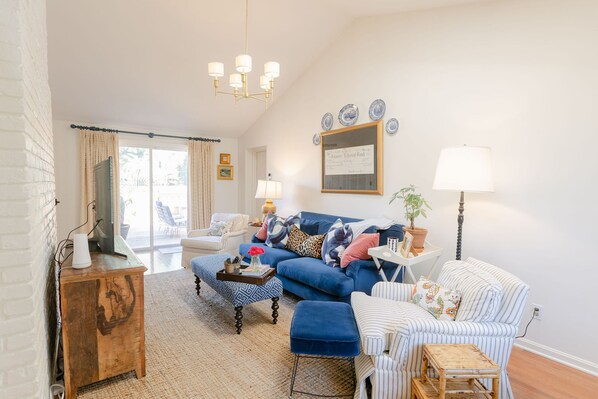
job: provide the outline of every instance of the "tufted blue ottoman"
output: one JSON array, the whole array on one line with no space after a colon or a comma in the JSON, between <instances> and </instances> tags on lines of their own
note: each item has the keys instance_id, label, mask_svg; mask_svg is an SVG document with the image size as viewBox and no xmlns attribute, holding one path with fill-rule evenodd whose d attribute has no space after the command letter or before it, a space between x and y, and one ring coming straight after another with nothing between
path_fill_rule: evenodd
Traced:
<instances>
[{"instance_id":1,"label":"tufted blue ottoman","mask_svg":"<svg viewBox=\"0 0 598 399\"><path fill-rule=\"evenodd\" d=\"M355 377L353 357L360 354L360 337L351 306L343 302L318 301L304 300L297 304L291 324L290 333L290 351L295 354L295 359L291 379L290 393L289 397L292 398L295 379L300 357L333 357L350 361L353 368L353 380L355 384ZM333 397L328 395L320 395L308 392L294 391L306 395ZM352 397L354 392L344 395L339 395L336 397Z\"/></svg>"},{"instance_id":2,"label":"tufted blue ottoman","mask_svg":"<svg viewBox=\"0 0 598 399\"><path fill-rule=\"evenodd\" d=\"M263 300L272 299L272 311L273 323L276 324L278 315L278 301L283 291L282 282L274 276L263 285L217 280L216 273L223 268L224 260L232 256L227 253L211 255L193 258L191 262L191 267L196 279L196 290L198 297L200 293L200 284L202 280L229 302L233 304L235 310L236 330L237 334L241 334L242 324L242 312L243 306Z\"/></svg>"}]
</instances>

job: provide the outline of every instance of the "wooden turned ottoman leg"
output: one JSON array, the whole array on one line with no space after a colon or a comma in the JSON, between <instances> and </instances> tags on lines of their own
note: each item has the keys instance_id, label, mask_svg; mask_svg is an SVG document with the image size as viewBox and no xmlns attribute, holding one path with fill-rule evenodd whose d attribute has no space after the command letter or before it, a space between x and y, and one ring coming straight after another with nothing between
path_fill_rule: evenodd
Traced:
<instances>
[{"instance_id":1,"label":"wooden turned ottoman leg","mask_svg":"<svg viewBox=\"0 0 598 399\"><path fill-rule=\"evenodd\" d=\"M272 300L272 312L273 324L277 324L278 313L279 305L278 306L279 297L273 297Z\"/></svg>"},{"instance_id":2,"label":"wooden turned ottoman leg","mask_svg":"<svg viewBox=\"0 0 598 399\"><path fill-rule=\"evenodd\" d=\"M234 308L236 312L235 316L236 324L235 322L236 330L237 334L240 334L242 329L242 317L243 319L242 311L243 307L242 306L238 306Z\"/></svg>"},{"instance_id":3,"label":"wooden turned ottoman leg","mask_svg":"<svg viewBox=\"0 0 598 399\"><path fill-rule=\"evenodd\" d=\"M196 292L199 297L200 293L200 282L201 282L200 278L196 275L195 277L196 291Z\"/></svg>"}]
</instances>

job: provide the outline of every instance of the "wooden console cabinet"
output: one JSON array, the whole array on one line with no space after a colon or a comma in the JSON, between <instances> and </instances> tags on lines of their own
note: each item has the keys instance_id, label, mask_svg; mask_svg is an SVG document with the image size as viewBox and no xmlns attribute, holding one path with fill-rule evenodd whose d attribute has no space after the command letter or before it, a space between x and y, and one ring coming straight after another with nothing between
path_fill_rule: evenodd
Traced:
<instances>
[{"instance_id":1,"label":"wooden console cabinet","mask_svg":"<svg viewBox=\"0 0 598 399\"><path fill-rule=\"evenodd\" d=\"M113 255L91 252L92 265L85 269L72 269L70 260L64 262L60 277L60 291L66 399L74 399L77 395L77 388L101 380L134 370L138 379L145 376L144 293L144 273L147 269L136 256L121 237L117 236L115 240L115 251L127 255L127 259Z\"/></svg>"}]
</instances>

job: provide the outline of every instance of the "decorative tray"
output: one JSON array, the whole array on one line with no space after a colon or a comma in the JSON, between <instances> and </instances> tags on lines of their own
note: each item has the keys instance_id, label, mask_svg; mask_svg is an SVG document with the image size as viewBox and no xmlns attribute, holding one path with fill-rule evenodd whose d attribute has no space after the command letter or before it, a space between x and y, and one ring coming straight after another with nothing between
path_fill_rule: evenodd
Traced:
<instances>
[{"instance_id":1,"label":"decorative tray","mask_svg":"<svg viewBox=\"0 0 598 399\"><path fill-rule=\"evenodd\" d=\"M236 274L226 273L224 269L222 269L216 273L217 280L238 282L259 285L263 285L271 279L276 273L275 268L270 268L266 273L260 276L248 276L240 274Z\"/></svg>"}]
</instances>

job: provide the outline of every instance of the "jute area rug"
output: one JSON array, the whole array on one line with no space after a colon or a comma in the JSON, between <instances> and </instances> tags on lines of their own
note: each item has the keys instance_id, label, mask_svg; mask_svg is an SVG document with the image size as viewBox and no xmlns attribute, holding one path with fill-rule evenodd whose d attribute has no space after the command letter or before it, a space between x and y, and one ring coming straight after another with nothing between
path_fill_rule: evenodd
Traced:
<instances>
[{"instance_id":1,"label":"jute area rug","mask_svg":"<svg viewBox=\"0 0 598 399\"><path fill-rule=\"evenodd\" d=\"M79 389L78 399L133 398L288 398L291 370L294 357L289 351L289 332L292 315L298 298L285 295L280 301L278 324L272 324L271 311L271 301L262 301L243 308L243 329L240 335L235 333L233 307L208 286L202 283L201 297L196 296L193 272L187 269L145 276L145 299L146 377L138 380L132 372L84 387ZM321 394L345 393L352 388L351 371L349 363L330 360L307 360L302 360L296 383L295 389L303 391L316 391ZM300 394L293 394L295 398L308 397Z\"/></svg>"}]
</instances>

